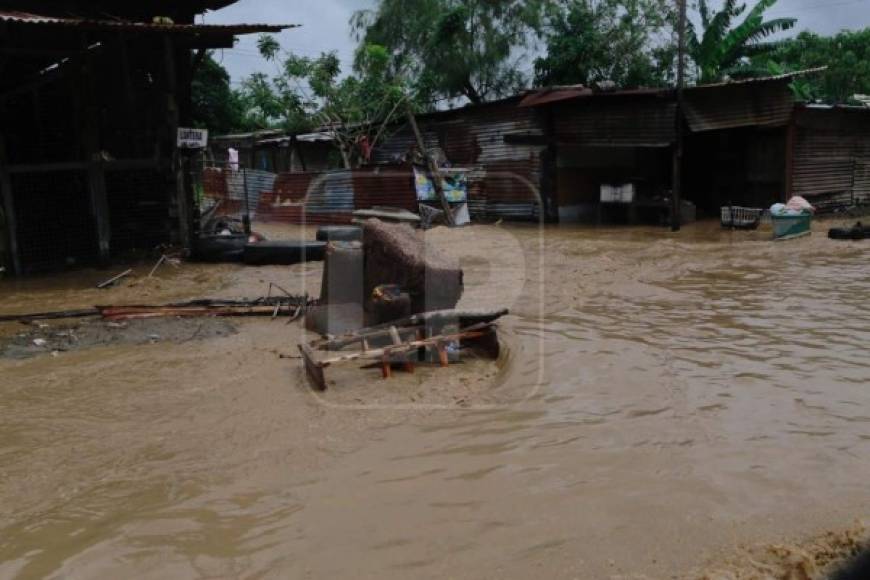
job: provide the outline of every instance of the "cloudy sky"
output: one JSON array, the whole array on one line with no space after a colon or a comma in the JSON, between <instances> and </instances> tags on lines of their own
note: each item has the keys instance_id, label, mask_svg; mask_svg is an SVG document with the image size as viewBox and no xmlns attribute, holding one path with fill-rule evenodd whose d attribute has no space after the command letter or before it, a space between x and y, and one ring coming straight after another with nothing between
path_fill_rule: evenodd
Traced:
<instances>
[{"instance_id":1,"label":"cloudy sky","mask_svg":"<svg viewBox=\"0 0 870 580\"><path fill-rule=\"evenodd\" d=\"M285 32L279 37L283 47L298 54L316 56L325 51L337 51L345 69L349 69L355 44L350 35L348 21L355 10L371 7L376 0L239 0L236 5L205 15L205 23L291 23L303 26ZM843 29L857 29L870 26L870 0L779 0L778 4L768 12L768 17L793 16L798 18L798 30L809 29L822 34L831 34ZM274 65L263 63L256 50L256 36L241 37L234 49L225 51L217 56L229 70L235 84L253 71L274 72Z\"/></svg>"}]
</instances>

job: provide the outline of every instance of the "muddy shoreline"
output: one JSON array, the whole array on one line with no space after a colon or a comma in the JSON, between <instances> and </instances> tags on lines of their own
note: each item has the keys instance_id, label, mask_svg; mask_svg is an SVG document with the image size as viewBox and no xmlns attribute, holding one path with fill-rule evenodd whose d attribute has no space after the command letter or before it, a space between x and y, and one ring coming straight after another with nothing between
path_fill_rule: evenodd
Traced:
<instances>
[{"instance_id":1,"label":"muddy shoreline","mask_svg":"<svg viewBox=\"0 0 870 580\"><path fill-rule=\"evenodd\" d=\"M446 372L434 368L384 384L376 370L340 372L322 398L312 392L294 355L304 331L281 321L241 320L192 336L201 323L185 320L175 335L137 328L133 340L26 358L0 358L0 577L70 576L233 577L339 576L353 568L359 577L748 578L775 577L791 565L817 579L861 540L854 521L867 517L870 438L870 366L865 353L870 334L870 245L828 241L822 233L788 244L772 244L763 232L723 232L702 223L674 236L662 230L475 226L451 232L436 228L429 239L459 260L467 274L463 308L510 306L513 314L501 324L507 355L495 363L470 361ZM187 264L147 279L148 264L121 286L102 292L92 287L106 273L97 271L0 283L4 312L81 308L97 304L258 297L272 281L293 292L319 293L320 264L254 268ZM27 348L22 332L46 330L3 324L0 336ZM310 231L271 226L270 237L312 235Z\"/></svg>"}]
</instances>

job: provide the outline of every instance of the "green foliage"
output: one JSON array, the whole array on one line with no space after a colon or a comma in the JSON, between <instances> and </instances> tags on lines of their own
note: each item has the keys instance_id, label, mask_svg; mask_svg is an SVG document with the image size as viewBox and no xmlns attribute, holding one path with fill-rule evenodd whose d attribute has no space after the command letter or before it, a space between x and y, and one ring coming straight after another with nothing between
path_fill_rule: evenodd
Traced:
<instances>
[{"instance_id":1,"label":"green foliage","mask_svg":"<svg viewBox=\"0 0 870 580\"><path fill-rule=\"evenodd\" d=\"M602 0L593 7L587 0L570 0L563 8L549 11L548 20L547 55L535 61L535 80L537 85L557 85L580 84L589 86L611 80L617 87L662 86L671 82L675 47L671 36L675 14L672 0Z\"/></svg>"},{"instance_id":2,"label":"green foliage","mask_svg":"<svg viewBox=\"0 0 870 580\"><path fill-rule=\"evenodd\" d=\"M223 66L214 60L211 54L207 54L197 69L192 81L192 100L193 122L196 127L209 129L213 134L219 134L231 132L239 129L242 125L242 105L237 95L231 89L229 75Z\"/></svg>"},{"instance_id":3,"label":"green foliage","mask_svg":"<svg viewBox=\"0 0 870 580\"><path fill-rule=\"evenodd\" d=\"M437 101L464 98L476 103L511 94L524 86L527 80L522 73L523 50L533 45L543 25L545 8L552 2L545 0L473 0L380 0L375 10L362 10L355 13L350 22L359 43L356 66L358 70L366 58L367 47L373 45L384 47L388 66L393 76L405 76L420 101L432 103Z\"/></svg>"},{"instance_id":4,"label":"green foliage","mask_svg":"<svg viewBox=\"0 0 870 580\"><path fill-rule=\"evenodd\" d=\"M795 18L781 18L770 20L764 20L764 12L775 4L777 0L759 0L738 25L733 25L734 21L746 12L747 4L738 4L736 0L725 0L722 9L712 15L706 0L698 0L698 9L704 34L699 39L693 26L689 24L687 36L687 45L689 52L697 67L697 76L700 84L720 81L724 76L757 76L759 68L751 66L750 58L768 54L774 49L775 44L761 42L766 38L775 33L791 29L797 23Z\"/></svg>"},{"instance_id":5,"label":"green foliage","mask_svg":"<svg viewBox=\"0 0 870 580\"><path fill-rule=\"evenodd\" d=\"M273 37L263 36L258 43L263 57L280 65L280 73L271 78L261 73L252 75L243 84L243 101L248 103L248 115L260 126L279 126L291 132L310 130L316 127L325 127L333 133L344 156L345 165L351 166L362 153L361 144L363 138L373 144L382 134L383 124L397 114L406 99L407 89L399 78L391 73L389 52L380 45L368 45L358 51L354 75L343 77L339 60L335 53L324 53L314 59L289 53L283 54Z\"/></svg>"},{"instance_id":6,"label":"green foliage","mask_svg":"<svg viewBox=\"0 0 870 580\"><path fill-rule=\"evenodd\" d=\"M857 31L845 31L830 37L823 37L810 32L802 32L794 38L777 43L769 53L753 57L753 65L766 66L781 73L824 66L829 68L824 72L795 79L793 85L797 98L807 101L820 100L827 103L850 103L855 94L870 94L870 27Z\"/></svg>"}]
</instances>

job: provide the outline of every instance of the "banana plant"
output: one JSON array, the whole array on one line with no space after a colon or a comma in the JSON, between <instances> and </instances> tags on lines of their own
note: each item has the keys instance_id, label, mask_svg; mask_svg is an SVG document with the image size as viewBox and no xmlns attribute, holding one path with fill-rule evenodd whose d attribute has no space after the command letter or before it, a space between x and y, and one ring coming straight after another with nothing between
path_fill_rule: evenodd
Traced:
<instances>
[{"instance_id":1,"label":"banana plant","mask_svg":"<svg viewBox=\"0 0 870 580\"><path fill-rule=\"evenodd\" d=\"M768 20L764 20L764 12L775 4L777 0L760 0L747 12L747 4L738 4L737 0L725 0L722 8L718 11L712 12L707 0L698 0L698 10L703 30L700 39L693 25L689 25L687 31L687 48L697 68L697 79L702 84L721 81L726 76L755 76L762 71L756 71L750 67L749 58L770 52L776 48L777 42L763 42L771 35L793 28L798 20L794 18L777 18ZM733 25L744 13L745 17L739 24Z\"/></svg>"}]
</instances>

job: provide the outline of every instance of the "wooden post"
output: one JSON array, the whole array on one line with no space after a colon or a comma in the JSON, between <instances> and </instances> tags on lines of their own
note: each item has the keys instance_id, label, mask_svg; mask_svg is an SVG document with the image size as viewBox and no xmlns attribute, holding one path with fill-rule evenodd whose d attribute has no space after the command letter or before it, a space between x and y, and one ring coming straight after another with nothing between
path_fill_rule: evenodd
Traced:
<instances>
[{"instance_id":1,"label":"wooden post","mask_svg":"<svg viewBox=\"0 0 870 580\"><path fill-rule=\"evenodd\" d=\"M99 153L93 153L88 166L88 172L89 194L92 214L96 224L100 265L106 266L110 263L111 251L111 228L107 195L104 166Z\"/></svg>"},{"instance_id":2,"label":"wooden post","mask_svg":"<svg viewBox=\"0 0 870 580\"><path fill-rule=\"evenodd\" d=\"M83 75L83 84L85 85L84 114L85 125L82 129L83 133L82 137L83 149L87 156L88 190L91 213L94 219L97 236L99 262L101 266L108 266L111 256L111 228L105 177L105 169L100 148L100 120L99 111L96 105L96 95L93 56L87 55Z\"/></svg>"},{"instance_id":3,"label":"wooden post","mask_svg":"<svg viewBox=\"0 0 870 580\"><path fill-rule=\"evenodd\" d=\"M179 124L180 112L178 98L178 72L175 51L170 35L164 35L163 40L166 88L167 94L167 127L172 153L171 157L174 186L171 192L174 202L180 244L186 249L190 249L191 243L189 220L190 212L188 206L185 169L184 161L177 145L177 135Z\"/></svg>"},{"instance_id":4,"label":"wooden post","mask_svg":"<svg viewBox=\"0 0 870 580\"><path fill-rule=\"evenodd\" d=\"M558 146L555 134L554 116L550 107L546 107L544 113L545 138L546 146L540 157L541 172L540 179L541 197L543 205L544 220L549 223L559 223L558 176Z\"/></svg>"},{"instance_id":5,"label":"wooden post","mask_svg":"<svg viewBox=\"0 0 870 580\"><path fill-rule=\"evenodd\" d=\"M418 126L413 112L409 103L406 108L408 121L414 133L418 146L430 172L435 190L440 200L443 209L445 213L445 217L449 226L455 226L455 220L448 201L444 192L442 177L440 171L434 161L429 154L422 134Z\"/></svg>"},{"instance_id":6,"label":"wooden post","mask_svg":"<svg viewBox=\"0 0 870 580\"><path fill-rule=\"evenodd\" d=\"M796 119L797 112L793 110L790 119L789 123L786 128L785 143L785 164L784 189L781 195L780 201L784 203L793 195L795 159L797 134Z\"/></svg>"},{"instance_id":7,"label":"wooden post","mask_svg":"<svg viewBox=\"0 0 870 580\"><path fill-rule=\"evenodd\" d=\"M676 96L675 127L676 131L673 161L672 190L671 230L675 232L680 230L681 226L682 169L683 155L683 96L685 65L686 2L687 0L678 0L679 15L678 26L678 63Z\"/></svg>"},{"instance_id":8,"label":"wooden post","mask_svg":"<svg viewBox=\"0 0 870 580\"><path fill-rule=\"evenodd\" d=\"M10 176L8 172L8 160L6 156L5 141L0 135L0 195L2 195L3 212L5 216L5 222L8 238L8 250L11 260L11 266L15 275L22 275L22 268L18 247L16 213L15 215L14 201Z\"/></svg>"}]
</instances>

